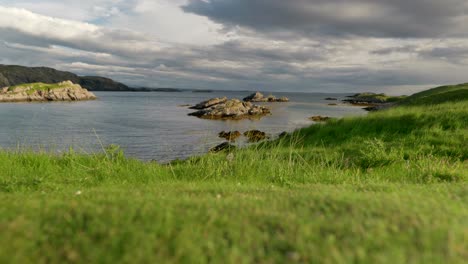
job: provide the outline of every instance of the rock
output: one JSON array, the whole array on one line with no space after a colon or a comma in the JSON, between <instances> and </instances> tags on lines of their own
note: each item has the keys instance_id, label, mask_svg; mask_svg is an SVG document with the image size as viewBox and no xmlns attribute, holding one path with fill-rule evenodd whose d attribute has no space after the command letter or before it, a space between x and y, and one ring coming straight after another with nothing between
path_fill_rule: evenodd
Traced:
<instances>
[{"instance_id":1,"label":"rock","mask_svg":"<svg viewBox=\"0 0 468 264\"><path fill-rule=\"evenodd\" d=\"M336 101L339 99L335 98L329 97L327 98L325 98L325 100L330 101Z\"/></svg>"},{"instance_id":2,"label":"rock","mask_svg":"<svg viewBox=\"0 0 468 264\"><path fill-rule=\"evenodd\" d=\"M191 105L189 104L181 104L183 105L178 105L178 107L191 107Z\"/></svg>"},{"instance_id":3,"label":"rock","mask_svg":"<svg viewBox=\"0 0 468 264\"><path fill-rule=\"evenodd\" d=\"M331 103L327 105L331 106L337 106L339 104L333 103Z\"/></svg>"},{"instance_id":4,"label":"rock","mask_svg":"<svg viewBox=\"0 0 468 264\"><path fill-rule=\"evenodd\" d=\"M308 119L315 122L325 122L331 119L330 117L317 116L313 116Z\"/></svg>"},{"instance_id":5,"label":"rock","mask_svg":"<svg viewBox=\"0 0 468 264\"><path fill-rule=\"evenodd\" d=\"M19 85L11 87L5 87L0 90L0 102L34 102L57 101L71 101L92 100L97 99L95 95L82 87L78 84L75 84L70 81L65 81L55 84L34 83Z\"/></svg>"},{"instance_id":6,"label":"rock","mask_svg":"<svg viewBox=\"0 0 468 264\"><path fill-rule=\"evenodd\" d=\"M232 145L228 142L223 142L225 143L220 144L215 147L210 149L210 152L215 153L217 153L228 150L228 151L237 149L236 148L236 147Z\"/></svg>"},{"instance_id":7,"label":"rock","mask_svg":"<svg viewBox=\"0 0 468 264\"><path fill-rule=\"evenodd\" d=\"M254 105L249 102L242 102L237 99L233 99L225 101L223 100L214 101L211 103L204 102L199 105L209 105L215 102L220 102L211 106L189 114L190 116L194 116L205 119L222 119L220 120L232 119L236 120L237 119L252 118L261 117L271 113L267 107Z\"/></svg>"},{"instance_id":8,"label":"rock","mask_svg":"<svg viewBox=\"0 0 468 264\"><path fill-rule=\"evenodd\" d=\"M228 101L228 98L226 97L222 97L224 98L213 98L206 101L200 103L190 108L193 109L200 110L208 108L219 104L224 103Z\"/></svg>"},{"instance_id":9,"label":"rock","mask_svg":"<svg viewBox=\"0 0 468 264\"><path fill-rule=\"evenodd\" d=\"M249 139L249 142L258 142L269 138L266 133L258 130L249 130L251 131L247 131L243 134Z\"/></svg>"},{"instance_id":10,"label":"rock","mask_svg":"<svg viewBox=\"0 0 468 264\"><path fill-rule=\"evenodd\" d=\"M248 102L265 102L265 99L263 94L259 92L256 92L243 99L243 101Z\"/></svg>"},{"instance_id":11,"label":"rock","mask_svg":"<svg viewBox=\"0 0 468 264\"><path fill-rule=\"evenodd\" d=\"M223 138L231 142L235 142L241 135L242 134L238 131L231 131L229 132L223 131L219 133L219 137L222 138Z\"/></svg>"},{"instance_id":12,"label":"rock","mask_svg":"<svg viewBox=\"0 0 468 264\"><path fill-rule=\"evenodd\" d=\"M288 133L286 132L281 132L283 133L279 134L278 138L282 139L283 138L287 137L288 135Z\"/></svg>"},{"instance_id":13,"label":"rock","mask_svg":"<svg viewBox=\"0 0 468 264\"><path fill-rule=\"evenodd\" d=\"M265 97L262 93L258 92L256 92L243 99L243 101L248 102L289 102L289 98L285 97L277 98L275 96L271 95L267 97Z\"/></svg>"}]
</instances>

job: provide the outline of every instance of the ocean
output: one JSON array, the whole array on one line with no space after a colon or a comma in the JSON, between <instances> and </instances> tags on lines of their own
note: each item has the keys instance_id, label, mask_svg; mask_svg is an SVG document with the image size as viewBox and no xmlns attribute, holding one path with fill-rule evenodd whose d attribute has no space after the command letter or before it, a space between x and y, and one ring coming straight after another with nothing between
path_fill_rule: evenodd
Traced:
<instances>
[{"instance_id":1,"label":"ocean","mask_svg":"<svg viewBox=\"0 0 468 264\"><path fill-rule=\"evenodd\" d=\"M273 93L276 97L287 96L292 100L288 103L268 103L272 110L272 115L255 121L251 120L228 121L204 120L186 115L194 111L180 105L190 104L192 105L210 98L226 96L230 98L242 98L248 96L250 92L217 91L210 93L195 93L187 91L184 92L95 92L99 99L95 101L38 103L0 103L0 149L21 150L29 149L40 151L65 152L71 147L77 152L90 153L102 152L103 148L111 144L118 145L122 148L127 156L147 161L151 160L166 162L177 159L184 159L191 156L205 153L212 147L224 141L216 136L220 131L238 130L242 132L253 129L264 131L274 136L286 131L290 132L314 123L307 118L314 115L337 117L365 115L365 111L360 108L347 105L329 106L334 101L325 101L327 97L345 98L348 94L304 93Z\"/></svg>"}]
</instances>

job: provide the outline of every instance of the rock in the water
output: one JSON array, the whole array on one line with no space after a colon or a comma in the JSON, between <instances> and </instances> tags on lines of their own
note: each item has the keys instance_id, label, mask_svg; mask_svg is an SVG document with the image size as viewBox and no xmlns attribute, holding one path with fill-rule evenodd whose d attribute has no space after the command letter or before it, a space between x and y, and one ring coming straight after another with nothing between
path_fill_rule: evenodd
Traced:
<instances>
[{"instance_id":1,"label":"rock in the water","mask_svg":"<svg viewBox=\"0 0 468 264\"><path fill-rule=\"evenodd\" d=\"M249 130L251 131L247 131L243 134L249 139L249 142L258 142L269 138L266 133L258 130Z\"/></svg>"},{"instance_id":2,"label":"rock in the water","mask_svg":"<svg viewBox=\"0 0 468 264\"><path fill-rule=\"evenodd\" d=\"M331 119L330 117L317 116L313 116L308 119L315 122L325 122Z\"/></svg>"},{"instance_id":3,"label":"rock in the water","mask_svg":"<svg viewBox=\"0 0 468 264\"><path fill-rule=\"evenodd\" d=\"M226 101L222 100L218 103L200 110L196 112L188 114L191 116L194 116L205 119L235 119L252 118L261 117L265 115L270 114L270 110L267 107L254 105L249 102L242 102L237 99L232 99Z\"/></svg>"},{"instance_id":4,"label":"rock in the water","mask_svg":"<svg viewBox=\"0 0 468 264\"><path fill-rule=\"evenodd\" d=\"M267 97L265 97L262 93L258 92L256 92L243 99L243 101L248 102L289 102L289 99L286 97L276 98L275 96L271 95Z\"/></svg>"},{"instance_id":5,"label":"rock in the water","mask_svg":"<svg viewBox=\"0 0 468 264\"><path fill-rule=\"evenodd\" d=\"M282 139L283 138L287 137L289 134L285 131L286 132L281 132L283 133L279 134L278 138Z\"/></svg>"},{"instance_id":6,"label":"rock in the water","mask_svg":"<svg viewBox=\"0 0 468 264\"><path fill-rule=\"evenodd\" d=\"M200 103L190 108L193 109L200 110L208 108L219 104L224 103L228 101L228 98L226 97L222 97L224 98L213 98L206 101Z\"/></svg>"},{"instance_id":7,"label":"rock in the water","mask_svg":"<svg viewBox=\"0 0 468 264\"><path fill-rule=\"evenodd\" d=\"M30 102L61 101L71 101L92 100L97 99L95 95L77 84L75 84L70 81L66 81L56 84L33 83L7 87L0 89L0 102Z\"/></svg>"},{"instance_id":8,"label":"rock in the water","mask_svg":"<svg viewBox=\"0 0 468 264\"><path fill-rule=\"evenodd\" d=\"M256 92L243 99L243 101L248 102L264 102L265 100L264 96L263 94L259 92Z\"/></svg>"},{"instance_id":9,"label":"rock in the water","mask_svg":"<svg viewBox=\"0 0 468 264\"><path fill-rule=\"evenodd\" d=\"M210 149L210 152L215 153L216 153L228 150L233 150L237 148L229 143L229 142L225 142L215 147Z\"/></svg>"},{"instance_id":10,"label":"rock in the water","mask_svg":"<svg viewBox=\"0 0 468 264\"><path fill-rule=\"evenodd\" d=\"M325 100L330 101L337 101L338 99L337 98L329 97L327 98L325 98Z\"/></svg>"},{"instance_id":11,"label":"rock in the water","mask_svg":"<svg viewBox=\"0 0 468 264\"><path fill-rule=\"evenodd\" d=\"M219 137L222 138L223 138L229 141L234 142L241 136L241 133L238 131L233 131L225 132L227 131L223 131L219 133Z\"/></svg>"}]
</instances>

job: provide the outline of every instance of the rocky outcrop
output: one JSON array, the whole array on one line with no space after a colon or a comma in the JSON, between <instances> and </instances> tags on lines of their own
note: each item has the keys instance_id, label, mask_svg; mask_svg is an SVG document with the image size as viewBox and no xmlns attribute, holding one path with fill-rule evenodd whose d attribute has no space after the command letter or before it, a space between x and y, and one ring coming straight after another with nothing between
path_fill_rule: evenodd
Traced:
<instances>
[{"instance_id":1,"label":"rocky outcrop","mask_svg":"<svg viewBox=\"0 0 468 264\"><path fill-rule=\"evenodd\" d=\"M221 138L223 138L231 142L235 142L242 134L238 131L233 131L225 132L227 131L223 131L218 134L218 136Z\"/></svg>"},{"instance_id":2,"label":"rocky outcrop","mask_svg":"<svg viewBox=\"0 0 468 264\"><path fill-rule=\"evenodd\" d=\"M331 119L330 117L318 116L313 116L308 119L315 122L325 122Z\"/></svg>"},{"instance_id":3,"label":"rocky outcrop","mask_svg":"<svg viewBox=\"0 0 468 264\"><path fill-rule=\"evenodd\" d=\"M268 139L269 138L266 133L258 130L252 130L244 132L244 136L245 136L248 138L249 142L257 142Z\"/></svg>"},{"instance_id":4,"label":"rocky outcrop","mask_svg":"<svg viewBox=\"0 0 468 264\"><path fill-rule=\"evenodd\" d=\"M228 98L226 97L222 97L224 98L213 98L202 102L192 107L191 108L191 109L195 109L200 110L204 109L220 104L224 103L228 101Z\"/></svg>"},{"instance_id":5,"label":"rocky outcrop","mask_svg":"<svg viewBox=\"0 0 468 264\"><path fill-rule=\"evenodd\" d=\"M17 86L7 87L0 89L0 102L35 102L58 101L73 101L92 100L96 99L96 96L79 85L75 84L70 81L66 81L56 84L52 84L36 83L19 85Z\"/></svg>"},{"instance_id":6,"label":"rocky outcrop","mask_svg":"<svg viewBox=\"0 0 468 264\"><path fill-rule=\"evenodd\" d=\"M213 153L218 153L224 151L236 150L236 146L232 145L228 142L224 142L210 149L210 152Z\"/></svg>"},{"instance_id":7,"label":"rocky outcrop","mask_svg":"<svg viewBox=\"0 0 468 264\"><path fill-rule=\"evenodd\" d=\"M238 120L236 119L254 118L258 118L270 114L270 111L267 107L255 105L249 102L243 102L237 99L226 100L228 98L214 98L199 104L192 108L197 109L202 107L206 107L188 115L194 116L205 119L227 120L231 119Z\"/></svg>"},{"instance_id":8,"label":"rocky outcrop","mask_svg":"<svg viewBox=\"0 0 468 264\"><path fill-rule=\"evenodd\" d=\"M329 97L327 98L325 98L325 100L330 101L337 101L338 99L337 98Z\"/></svg>"},{"instance_id":9,"label":"rocky outcrop","mask_svg":"<svg viewBox=\"0 0 468 264\"><path fill-rule=\"evenodd\" d=\"M243 101L248 102L289 102L289 98L285 97L277 98L275 96L271 95L267 97L265 97L262 93L258 92L256 92L243 99Z\"/></svg>"}]
</instances>

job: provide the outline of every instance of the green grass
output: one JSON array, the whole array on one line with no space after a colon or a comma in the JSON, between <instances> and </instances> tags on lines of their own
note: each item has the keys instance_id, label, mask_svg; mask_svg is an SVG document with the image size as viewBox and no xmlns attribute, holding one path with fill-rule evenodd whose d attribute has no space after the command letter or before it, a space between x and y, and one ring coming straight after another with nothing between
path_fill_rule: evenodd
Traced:
<instances>
[{"instance_id":1,"label":"green grass","mask_svg":"<svg viewBox=\"0 0 468 264\"><path fill-rule=\"evenodd\" d=\"M444 86L428 90L411 96L407 98L400 103L410 105L430 105L442 103L449 101L451 102L462 101L466 101L468 97L468 83L466 84Z\"/></svg>"},{"instance_id":2,"label":"green grass","mask_svg":"<svg viewBox=\"0 0 468 264\"><path fill-rule=\"evenodd\" d=\"M63 85L59 83L54 84L38 83L26 83L28 84L24 84L13 86L8 88L9 91L26 90L27 94L31 94L37 91L49 91L53 89L58 89L66 87L68 85Z\"/></svg>"},{"instance_id":3,"label":"green grass","mask_svg":"<svg viewBox=\"0 0 468 264\"><path fill-rule=\"evenodd\" d=\"M468 258L468 144L468 97L461 101L450 93L465 89L461 87L449 91L415 95L401 106L362 117L340 119L303 129L278 141L264 143L229 153L210 154L164 165L127 159L117 147L110 147L105 154L80 155L72 152L59 156L46 153L16 152L0 152L0 262L27 263L145 263L149 262L182 263L408 263L465 263Z\"/></svg>"}]
</instances>

